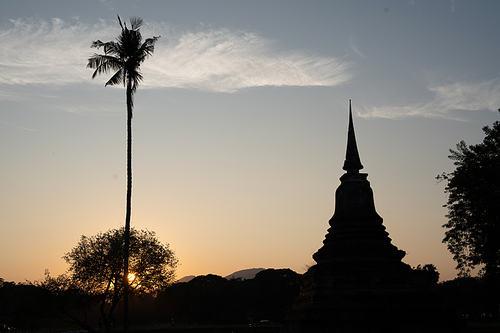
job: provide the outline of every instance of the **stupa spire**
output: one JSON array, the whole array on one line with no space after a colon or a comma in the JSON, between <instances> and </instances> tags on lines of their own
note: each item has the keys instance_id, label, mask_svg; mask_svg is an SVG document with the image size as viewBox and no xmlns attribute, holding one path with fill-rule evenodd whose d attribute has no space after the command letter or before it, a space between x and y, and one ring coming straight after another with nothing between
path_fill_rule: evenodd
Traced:
<instances>
[{"instance_id":1,"label":"stupa spire","mask_svg":"<svg viewBox=\"0 0 500 333\"><path fill-rule=\"evenodd\" d=\"M346 156L345 161L343 166L343 170L346 170L348 174L359 173L359 170L363 169L363 165L361 163L357 147L354 129L352 115L351 100L349 100L349 117L348 134L347 141Z\"/></svg>"}]
</instances>

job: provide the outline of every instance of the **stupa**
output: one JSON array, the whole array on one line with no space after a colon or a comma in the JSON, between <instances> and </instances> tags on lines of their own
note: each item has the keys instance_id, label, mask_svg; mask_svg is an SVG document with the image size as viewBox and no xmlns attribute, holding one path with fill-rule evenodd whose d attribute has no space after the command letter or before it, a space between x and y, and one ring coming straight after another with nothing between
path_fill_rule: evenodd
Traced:
<instances>
[{"instance_id":1,"label":"stupa","mask_svg":"<svg viewBox=\"0 0 500 333\"><path fill-rule=\"evenodd\" d=\"M294 303L294 309L289 314L285 330L292 333L398 332L455 332L460 331L454 320L453 313L446 309L436 290L436 282L428 275L413 269L402 260L406 253L393 245L382 219L376 212L373 194L366 173L359 173L363 168L357 146L354 129L351 105L349 100L349 119L346 155L343 167L344 173L340 178L341 183L335 194L335 210L322 246L313 256L316 264L300 277L301 292Z\"/></svg>"}]
</instances>

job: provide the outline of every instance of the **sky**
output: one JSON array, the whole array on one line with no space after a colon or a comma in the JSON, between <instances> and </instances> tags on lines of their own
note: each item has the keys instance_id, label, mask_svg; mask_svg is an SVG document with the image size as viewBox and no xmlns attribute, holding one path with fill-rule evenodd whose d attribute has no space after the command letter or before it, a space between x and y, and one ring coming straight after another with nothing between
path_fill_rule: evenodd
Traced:
<instances>
[{"instance_id":1,"label":"sky","mask_svg":"<svg viewBox=\"0 0 500 333\"><path fill-rule=\"evenodd\" d=\"M133 126L133 176L132 227L154 231L160 241L168 243L179 259L177 276L214 274L225 276L244 268L289 268L301 274L314 263L312 256L322 245L334 207L334 193L340 183L346 143L349 99L352 103L357 142L362 164L374 192L375 204L394 245L408 253L403 261L412 266L434 264L445 281L456 277L455 263L443 242L446 218L444 183L437 183L435 176L455 168L447 156L460 140L476 145L484 139L483 127L499 120L500 82L498 63L500 56L500 1L341 0L337 1L245 1L65 0L0 1L0 277L8 281L40 280L47 269L54 276L65 273L69 266L61 257L75 246L82 235L90 236L123 226L125 217L126 175L126 111L124 87L104 87L111 74L91 79L92 70L86 68L87 60L96 50L90 48L92 40L112 41L120 32L117 13L125 20L134 15L144 19L143 37L159 36L154 55L141 66L144 79L135 95Z\"/></svg>"}]
</instances>

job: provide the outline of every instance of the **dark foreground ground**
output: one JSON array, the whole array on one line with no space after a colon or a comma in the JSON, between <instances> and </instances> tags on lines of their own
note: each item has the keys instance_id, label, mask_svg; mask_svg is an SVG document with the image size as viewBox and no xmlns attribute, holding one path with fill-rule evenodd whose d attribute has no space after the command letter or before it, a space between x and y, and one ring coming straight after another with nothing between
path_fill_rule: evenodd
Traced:
<instances>
[{"instance_id":1,"label":"dark foreground ground","mask_svg":"<svg viewBox=\"0 0 500 333\"><path fill-rule=\"evenodd\" d=\"M261 325L257 324L255 325L225 326L195 326L181 325L173 327L169 325L140 327L131 328L131 333L281 333L281 326L277 324ZM468 325L468 333L500 333L500 323L476 323ZM120 332L118 329L114 332Z\"/></svg>"},{"instance_id":2,"label":"dark foreground ground","mask_svg":"<svg viewBox=\"0 0 500 333\"><path fill-rule=\"evenodd\" d=\"M142 327L135 327L130 329L130 333L206 333L280 333L280 325L274 324L255 324L253 325L218 326L212 325L177 325L173 326L169 325L150 325Z\"/></svg>"},{"instance_id":3,"label":"dark foreground ground","mask_svg":"<svg viewBox=\"0 0 500 333\"><path fill-rule=\"evenodd\" d=\"M242 325L175 325L175 326L164 324L159 325L132 326L129 333L281 333L281 326L278 324L264 324ZM500 333L500 322L493 323L468 323L468 333ZM111 331L113 333L119 333L124 331L121 327L117 327ZM53 332L51 333L61 332L61 330L53 329L55 330L46 330L46 332ZM71 331L71 333L80 333L84 331Z\"/></svg>"},{"instance_id":4,"label":"dark foreground ground","mask_svg":"<svg viewBox=\"0 0 500 333\"><path fill-rule=\"evenodd\" d=\"M253 325L225 326L205 325L177 325L173 327L170 325L151 325L140 327L131 327L130 333L281 333L281 326L278 324L255 324ZM500 333L500 322L493 323L468 323L468 333ZM121 332L121 329L117 329L112 332Z\"/></svg>"},{"instance_id":5,"label":"dark foreground ground","mask_svg":"<svg viewBox=\"0 0 500 333\"><path fill-rule=\"evenodd\" d=\"M279 333L281 326L277 324L264 324L242 325L175 325L175 326L164 324L159 325L132 326L129 333ZM119 333L123 331L119 326L118 328L112 330L112 333Z\"/></svg>"},{"instance_id":6,"label":"dark foreground ground","mask_svg":"<svg viewBox=\"0 0 500 333\"><path fill-rule=\"evenodd\" d=\"M500 322L496 322L494 323L477 323L469 324L468 327L470 333L500 333Z\"/></svg>"}]
</instances>

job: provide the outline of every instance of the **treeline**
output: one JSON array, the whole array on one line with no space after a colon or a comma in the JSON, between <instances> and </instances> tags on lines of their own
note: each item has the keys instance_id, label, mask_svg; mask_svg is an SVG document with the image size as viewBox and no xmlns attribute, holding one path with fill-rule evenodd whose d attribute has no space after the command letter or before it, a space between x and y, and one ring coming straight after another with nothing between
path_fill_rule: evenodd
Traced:
<instances>
[{"instance_id":1,"label":"treeline","mask_svg":"<svg viewBox=\"0 0 500 333\"><path fill-rule=\"evenodd\" d=\"M254 278L249 280L227 279L214 275L199 276L186 283L176 283L157 296L157 304L164 314L182 323L227 324L252 323L264 320L279 322L284 319L284 313L291 308L293 300L297 297L300 288L297 282L298 274L289 269L268 269L258 273Z\"/></svg>"},{"instance_id":2,"label":"treeline","mask_svg":"<svg viewBox=\"0 0 500 333\"><path fill-rule=\"evenodd\" d=\"M130 305L131 325L159 324L192 324L216 325L245 324L258 323L262 321L280 323L285 319L286 312L292 308L293 301L298 295L300 288L297 282L298 274L290 269L268 269L258 273L255 278L247 280L237 279L228 279L215 275L198 276L188 282L178 282L164 289L156 295L146 294L133 298ZM84 328L90 332L105 328L99 322L99 308L82 297L80 293L69 289L64 292L55 294L39 284L26 282L17 284L0 280L0 330L3 324L23 330L39 330L45 328L60 328L71 329ZM492 292L491 285L481 278L463 277L437 284L436 288L446 301L457 309L460 316L472 322L495 320L498 313L498 296L496 292ZM115 313L112 324L121 326L123 311L120 304Z\"/></svg>"},{"instance_id":3,"label":"treeline","mask_svg":"<svg viewBox=\"0 0 500 333\"><path fill-rule=\"evenodd\" d=\"M481 323L498 322L500 319L500 286L497 281L495 282L483 277L457 277L456 279L442 282L438 285L438 289L443 298L450 307L455 309L457 314L469 323Z\"/></svg>"},{"instance_id":4,"label":"treeline","mask_svg":"<svg viewBox=\"0 0 500 333\"><path fill-rule=\"evenodd\" d=\"M215 275L198 276L187 282L179 282L171 285L155 295L143 294L132 299L130 306L130 321L131 325L160 324L247 324L263 321L280 322L284 319L285 312L291 308L293 301L298 294L300 288L297 282L297 273L289 269L268 269L258 273L253 279L246 280L238 279L228 279ZM80 293L69 290L55 294L39 284L26 282L18 284L0 280L0 323L23 330L34 330L52 327L68 328L84 328L92 332L101 327L98 305L88 303ZM123 312L120 304L115 312L114 325L121 325Z\"/></svg>"}]
</instances>

